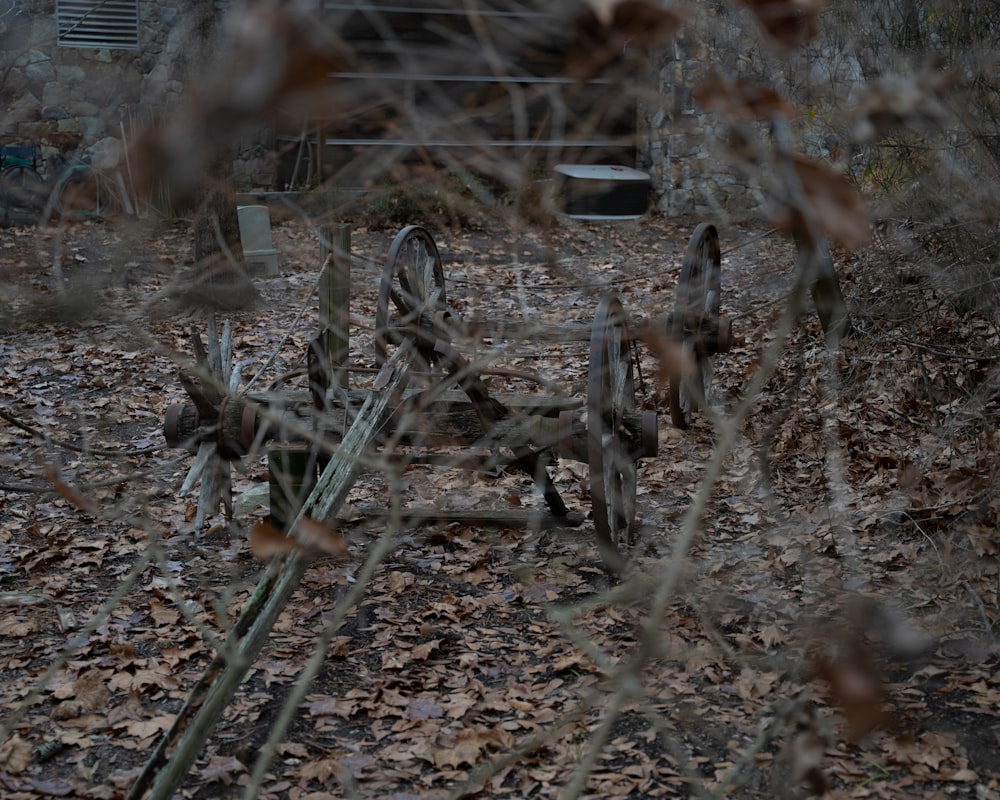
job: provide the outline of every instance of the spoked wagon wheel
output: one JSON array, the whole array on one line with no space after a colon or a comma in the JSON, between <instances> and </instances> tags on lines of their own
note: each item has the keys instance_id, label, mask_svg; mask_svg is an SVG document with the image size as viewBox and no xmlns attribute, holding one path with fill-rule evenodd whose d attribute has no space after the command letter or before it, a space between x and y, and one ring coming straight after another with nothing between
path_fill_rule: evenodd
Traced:
<instances>
[{"instance_id":1,"label":"spoked wagon wheel","mask_svg":"<svg viewBox=\"0 0 1000 800\"><path fill-rule=\"evenodd\" d=\"M689 242L677 288L671 335L681 351L669 373L669 404L673 424L682 429L688 426L692 412L707 405L714 371L714 356L715 348L706 333L715 327L720 316L721 294L721 253L717 229L712 224L702 223L695 230Z\"/></svg>"},{"instance_id":2,"label":"spoked wagon wheel","mask_svg":"<svg viewBox=\"0 0 1000 800\"><path fill-rule=\"evenodd\" d=\"M606 296L599 304L590 338L587 408L587 424L588 458L593 516L599 550L604 561L614 572L620 572L625 564L619 547L633 543L636 508L637 467L633 450L625 431L625 415L635 411L635 393L630 344L624 309L616 296Z\"/></svg>"},{"instance_id":3,"label":"spoked wagon wheel","mask_svg":"<svg viewBox=\"0 0 1000 800\"><path fill-rule=\"evenodd\" d=\"M446 311L446 294L443 268L439 252L429 232L421 226L413 225L402 229L396 236L390 248L380 282L375 322L375 355L377 365L381 366L387 359L390 345L398 345L407 338L413 339L424 368L432 362L435 341L443 331L442 324Z\"/></svg>"}]
</instances>

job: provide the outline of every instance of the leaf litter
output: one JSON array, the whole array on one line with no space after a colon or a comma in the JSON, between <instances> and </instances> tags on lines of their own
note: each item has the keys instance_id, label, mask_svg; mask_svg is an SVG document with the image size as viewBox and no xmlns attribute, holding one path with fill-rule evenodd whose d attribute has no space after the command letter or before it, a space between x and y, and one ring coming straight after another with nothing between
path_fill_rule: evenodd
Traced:
<instances>
[{"instance_id":1,"label":"leaf litter","mask_svg":"<svg viewBox=\"0 0 1000 800\"><path fill-rule=\"evenodd\" d=\"M779 796L791 781L831 797L984 796L997 792L1000 673L994 634L998 610L995 469L995 409L982 363L938 354L979 356L994 321L937 303L927 288L926 312L900 322L872 302L853 309L861 333L831 357L811 316L804 318L756 403L706 511L680 587L657 631L655 658L644 657L648 593L608 586L588 522L578 530L479 529L456 523L406 530L335 638L264 783L263 796L446 797L460 785L481 796L551 796L570 783L598 734L603 746L590 764L586 792L601 796L673 797L728 786L731 796ZM166 225L98 289L87 318L5 316L0 407L25 425L0 426L0 635L4 717L24 709L0 753L0 784L10 798L120 796L210 660L261 574L260 554L281 550L258 507L229 527L220 517L192 533L196 497L176 494L191 460L161 446L166 405L182 397L173 359L186 351L189 319L157 304L157 293L188 253L184 230ZM585 319L605 283L619 290L634 318L666 314L692 221L652 219L618 226L575 225L506 247L500 231L438 232L450 295L465 317ZM377 530L346 522L338 533L319 525L320 550L282 615L181 793L189 797L237 796L269 729ZM314 329L312 304L319 250L309 229L284 221L273 232L284 262L281 277L260 281L263 308L234 316L234 351L248 381L273 352L263 383L298 367ZM717 360L715 410L722 415L739 401L771 335L796 257L784 240L764 238L724 257L724 311L738 317L738 342ZM661 405L660 455L639 467L640 538L632 553L638 571L655 577L700 483L718 433L703 415L685 433L671 429ZM537 506L529 484L513 475L452 475L414 466L399 476L407 498L457 507ZM392 233L353 231L352 359L373 368L371 332L378 272ZM56 244L40 232L4 255L25 291L10 298L13 311L62 292L45 264ZM585 348L541 344L518 348L511 361L537 366L572 391L584 391ZM65 231L70 285L121 244L113 227L84 222ZM886 279L864 255L838 255L838 267L850 298L878 297ZM389 503L390 480L365 473L349 499L355 516ZM586 470L563 461L553 475L570 505L589 512ZM654 355L642 350L641 407L662 403ZM233 477L238 493L266 481L266 463L258 458ZM613 715L614 677L631 688ZM734 228L723 233L736 244L758 232Z\"/></svg>"}]
</instances>

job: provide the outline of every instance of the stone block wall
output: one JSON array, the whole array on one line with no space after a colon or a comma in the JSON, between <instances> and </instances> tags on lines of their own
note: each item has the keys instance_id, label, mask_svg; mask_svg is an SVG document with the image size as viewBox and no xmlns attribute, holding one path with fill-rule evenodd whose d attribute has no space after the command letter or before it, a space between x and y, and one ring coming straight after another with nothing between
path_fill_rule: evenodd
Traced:
<instances>
[{"instance_id":1,"label":"stone block wall","mask_svg":"<svg viewBox=\"0 0 1000 800\"><path fill-rule=\"evenodd\" d=\"M738 54L747 52L756 46L755 41L741 26L746 20L732 19L722 13L722 4L704 4L696 17L690 18L673 41L659 52L651 54L649 82L655 91L649 96L656 99L639 107L639 167L651 173L655 208L668 215L740 215L761 205L760 191L751 177L736 171L727 155L727 124L716 114L705 110L694 100L694 88L709 78L714 69L731 70Z\"/></svg>"},{"instance_id":2,"label":"stone block wall","mask_svg":"<svg viewBox=\"0 0 1000 800\"><path fill-rule=\"evenodd\" d=\"M49 158L86 153L98 167L117 167L123 153L122 138L153 109L167 108L183 90L181 76L185 63L181 11L175 4L154 0L140 3L142 47L139 51L89 48L58 47L54 2L12 2L1 27L3 80L0 90L3 106L3 133L41 144Z\"/></svg>"},{"instance_id":3,"label":"stone block wall","mask_svg":"<svg viewBox=\"0 0 1000 800\"><path fill-rule=\"evenodd\" d=\"M0 0L0 132L12 139L39 142L51 164L83 154L101 169L122 168L127 142L158 116L170 114L185 92L185 78L198 63L196 19L207 10L219 17L227 8L230 0L141 0L141 48L135 51L58 47L54 0ZM657 208L666 214L738 212L761 207L761 194L751 175L740 174L727 158L728 125L715 114L705 112L695 103L691 91L717 67L727 75L762 74L779 81L819 69L814 59L799 66L785 64L777 71L762 51L753 20L729 3L698 3L696 15L683 26L678 37L650 57L648 75L636 77L647 100L639 109L638 166L651 174ZM237 190L274 189L276 178L273 132L265 131L241 140L234 164ZM827 142L827 133L818 130L817 141Z\"/></svg>"},{"instance_id":4,"label":"stone block wall","mask_svg":"<svg viewBox=\"0 0 1000 800\"><path fill-rule=\"evenodd\" d=\"M159 116L169 114L185 92L184 80L195 58L192 5L200 0L143 0L139 4L141 45L139 50L59 47L54 4L51 0L0 0L0 133L4 134L4 143L33 142L40 145L50 171L58 170L61 164L83 157L102 170L124 168L125 144ZM236 165L241 171L242 188L271 185L274 168L267 156L266 139L242 142ZM214 2L215 13L224 11L229 2Z\"/></svg>"},{"instance_id":5,"label":"stone block wall","mask_svg":"<svg viewBox=\"0 0 1000 800\"><path fill-rule=\"evenodd\" d=\"M761 171L733 147L733 120L723 113L707 111L694 100L694 90L716 72L731 80L742 77L772 88L796 104L799 113L792 122L797 145L807 154L834 162L847 154L841 148L841 123L832 110L849 108L866 75L854 51L836 39L847 25L832 10L821 16L820 36L796 52L779 56L768 46L750 10L727 2L707 2L688 7L693 12L675 39L661 51L650 56L648 84L653 91L639 110L639 167L652 174L656 207L666 214L726 214L740 216L760 210L766 203ZM742 120L737 127L747 149L770 147L767 122Z\"/></svg>"}]
</instances>

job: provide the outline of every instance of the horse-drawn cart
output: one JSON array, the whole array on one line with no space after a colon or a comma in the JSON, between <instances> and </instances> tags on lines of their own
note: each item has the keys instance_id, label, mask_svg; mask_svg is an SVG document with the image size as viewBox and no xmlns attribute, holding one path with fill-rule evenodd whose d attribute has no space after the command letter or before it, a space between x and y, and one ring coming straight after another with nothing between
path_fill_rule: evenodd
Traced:
<instances>
[{"instance_id":1,"label":"horse-drawn cart","mask_svg":"<svg viewBox=\"0 0 1000 800\"><path fill-rule=\"evenodd\" d=\"M615 292L600 297L592 323L554 326L543 338L589 342L586 396L494 393L482 376L482 362L467 353L478 342L517 335L517 324L466 324L448 300L444 266L434 239L425 227L409 226L400 231L391 245L380 280L374 325L374 360L379 372L369 388L353 389L338 378L346 367L329 360L324 329L308 350L310 393L294 394L279 390L249 394L228 393L217 403L207 403L193 391L192 402L173 405L166 414L165 435L169 444L193 449L212 441L220 457L232 459L257 451L265 441L301 442L305 474L292 481L299 503L315 484L316 467L338 457L340 440L371 393L389 393L377 419L367 420L363 449L410 463L433 463L477 469L514 468L531 477L543 497L550 520L562 525L581 525L584 518L568 509L548 471L560 457L588 464L592 518L602 559L612 571L624 565L623 550L635 537L637 461L657 454L657 414L637 409L635 366L640 341L666 342L670 414L675 425L685 428L693 411L706 401L714 355L729 348L729 322L720 315L721 288L719 239L714 225L702 224L694 232L684 258L672 314L631 322ZM513 515L498 511L495 520L513 522ZM437 517L448 519L448 511L434 510Z\"/></svg>"}]
</instances>

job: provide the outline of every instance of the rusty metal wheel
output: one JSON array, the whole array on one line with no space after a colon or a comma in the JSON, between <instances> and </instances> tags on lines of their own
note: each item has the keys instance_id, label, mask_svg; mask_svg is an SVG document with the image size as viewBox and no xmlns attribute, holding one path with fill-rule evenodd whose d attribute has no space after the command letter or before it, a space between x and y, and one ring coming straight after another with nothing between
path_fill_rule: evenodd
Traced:
<instances>
[{"instance_id":1,"label":"rusty metal wheel","mask_svg":"<svg viewBox=\"0 0 1000 800\"><path fill-rule=\"evenodd\" d=\"M424 363L429 364L434 360L433 351L446 311L446 294L443 267L437 247L430 233L422 226L412 225L399 231L391 245L380 281L375 322L375 360L380 367L387 359L390 346L396 346L406 339L412 339Z\"/></svg>"},{"instance_id":2,"label":"rusty metal wheel","mask_svg":"<svg viewBox=\"0 0 1000 800\"><path fill-rule=\"evenodd\" d=\"M721 252L718 233L714 225L702 222L694 231L687 247L676 292L671 335L681 351L669 371L669 402L671 418L675 426L682 429L688 426L693 411L707 406L714 371L714 353L717 349L717 342L705 335L707 331L718 330L721 301Z\"/></svg>"},{"instance_id":3,"label":"rusty metal wheel","mask_svg":"<svg viewBox=\"0 0 1000 800\"><path fill-rule=\"evenodd\" d=\"M624 309L616 296L607 296L599 303L590 339L587 407L588 458L593 517L600 553L607 566L618 573L625 565L620 546L633 544L635 530L637 469L634 450L627 437L624 425L625 415L635 411L635 390L631 354L631 346Z\"/></svg>"}]
</instances>

